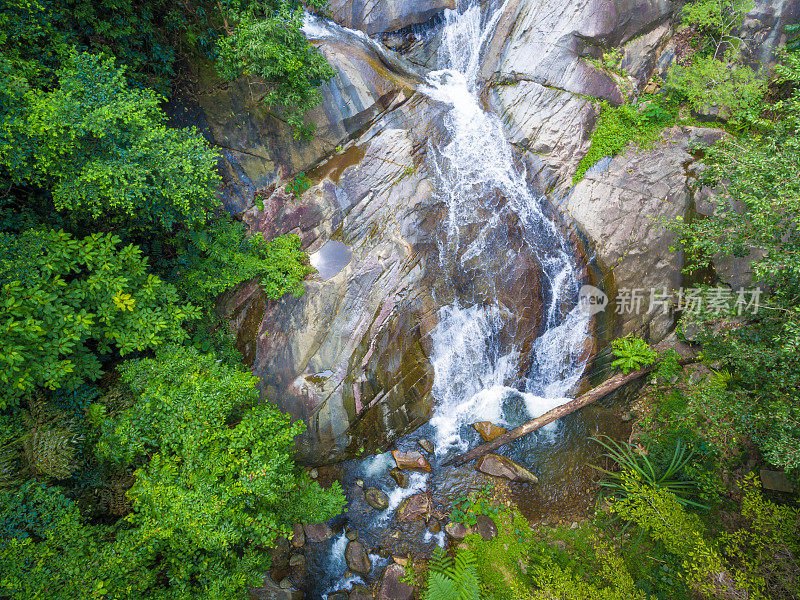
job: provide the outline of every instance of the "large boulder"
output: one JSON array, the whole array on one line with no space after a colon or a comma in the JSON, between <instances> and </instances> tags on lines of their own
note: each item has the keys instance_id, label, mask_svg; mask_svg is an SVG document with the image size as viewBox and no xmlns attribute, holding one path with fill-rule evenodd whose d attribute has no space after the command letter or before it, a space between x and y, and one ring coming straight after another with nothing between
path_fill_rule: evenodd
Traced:
<instances>
[{"instance_id":1,"label":"large boulder","mask_svg":"<svg viewBox=\"0 0 800 600\"><path fill-rule=\"evenodd\" d=\"M590 170L563 202L562 207L594 243L598 263L607 270L613 269L615 289L610 290L609 309L619 321L622 335L633 332L658 342L668 333L674 322L673 312L656 303L650 311L651 294L665 289L668 294L681 287L683 260L682 253L670 251L676 244L676 235L659 225L658 220L672 221L688 216L693 204L691 189L696 173L692 148L696 145L707 145L719 139L724 133L715 129L688 127L668 130L654 149L638 151L633 145L612 160L606 159Z\"/></svg>"},{"instance_id":2,"label":"large boulder","mask_svg":"<svg viewBox=\"0 0 800 600\"><path fill-rule=\"evenodd\" d=\"M372 563L362 543L356 540L348 543L345 550L345 558L348 569L356 573L368 575L372 568Z\"/></svg>"},{"instance_id":3,"label":"large boulder","mask_svg":"<svg viewBox=\"0 0 800 600\"><path fill-rule=\"evenodd\" d=\"M219 164L224 183L222 193L227 209L233 213L241 212L254 205L254 193L308 170L341 145L357 135L381 114L407 99L403 90L413 89L416 76L413 66L389 51L383 57L366 40L351 34L332 36L324 35L324 23L318 37L309 34L335 72L335 77L321 86L322 103L306 115L305 120L316 125L316 131L310 140L296 140L295 132L279 114L259 103L257 90L264 89L264 82L244 80L229 82L221 80L211 65L202 64L188 77L177 83L169 113L176 125L197 125L223 156ZM386 66L392 57L396 61L392 68Z\"/></svg>"},{"instance_id":4,"label":"large boulder","mask_svg":"<svg viewBox=\"0 0 800 600\"><path fill-rule=\"evenodd\" d=\"M405 451L393 450L392 455L396 462L397 468L402 469L430 473L431 471L431 466L425 457L419 451Z\"/></svg>"},{"instance_id":5,"label":"large boulder","mask_svg":"<svg viewBox=\"0 0 800 600\"><path fill-rule=\"evenodd\" d=\"M476 470L488 475L504 478L514 482L534 483L538 483L538 478L525 468L505 456L489 453L481 457L476 464Z\"/></svg>"},{"instance_id":6,"label":"large boulder","mask_svg":"<svg viewBox=\"0 0 800 600\"><path fill-rule=\"evenodd\" d=\"M402 523L407 523L414 522L426 519L430 515L431 507L430 497L425 493L417 493L403 500L397 510L396 515L397 520Z\"/></svg>"},{"instance_id":7,"label":"large boulder","mask_svg":"<svg viewBox=\"0 0 800 600\"><path fill-rule=\"evenodd\" d=\"M400 580L405 577L406 571L402 566L396 563L391 563L385 569L381 579L379 591L377 596L378 600L410 600L413 596L414 592L414 588Z\"/></svg>"},{"instance_id":8,"label":"large boulder","mask_svg":"<svg viewBox=\"0 0 800 600\"><path fill-rule=\"evenodd\" d=\"M526 152L535 169L541 169L543 178L553 187L561 191L566 190L581 158L588 151L591 131L597 118L597 108L591 99L604 99L616 105L624 101L628 84L615 75L595 66L588 58L599 58L604 51L644 36L664 25L671 18L675 4L669 0L578 0L566 3L559 0L532 2L525 0L510 0L489 43L481 73L491 86L490 97L507 128L511 141ZM648 63L649 71L639 73L639 77L649 78L653 65Z\"/></svg>"},{"instance_id":9,"label":"large boulder","mask_svg":"<svg viewBox=\"0 0 800 600\"><path fill-rule=\"evenodd\" d=\"M445 9L456 9L456 0L329 0L328 9L333 19L338 23L346 27L360 30L370 35L394 31L426 22Z\"/></svg>"}]
</instances>

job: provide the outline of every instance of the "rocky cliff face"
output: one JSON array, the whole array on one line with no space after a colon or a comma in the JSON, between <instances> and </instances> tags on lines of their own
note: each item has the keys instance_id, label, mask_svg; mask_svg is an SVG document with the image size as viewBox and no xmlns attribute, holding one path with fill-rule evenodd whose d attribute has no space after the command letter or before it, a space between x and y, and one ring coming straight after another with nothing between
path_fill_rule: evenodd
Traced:
<instances>
[{"instance_id":1,"label":"rocky cliff face","mask_svg":"<svg viewBox=\"0 0 800 600\"><path fill-rule=\"evenodd\" d=\"M422 81L416 63L436 67L435 42L424 47L392 32L427 21L453 4L453 0L333 0L330 13L341 24L377 36L375 40L340 29L317 30L316 42L338 74L323 88L324 104L309 115L319 126L312 142L298 142L280 119L257 105L258 87L244 82L227 85L199 72L192 91L199 105L185 117L202 126L223 154L224 202L255 232L268 236L297 232L323 271L308 282L306 296L269 303L252 283L223 297L219 310L230 318L240 346L261 382L263 396L309 425L299 444L300 457L311 464L332 461L361 448L384 444L424 421L430 413L433 370L429 360L428 333L437 323L438 296L447 292L435 289L435 225L442 215L424 159L428 137L437 134L437 107L418 91ZM571 179L587 148L598 110L594 98L619 103L665 69L676 54L671 21L676 4L667 0L509 0L483 56L483 101L500 115L528 170L585 240L605 275L609 292L623 288L679 287L682 257L667 250L675 240L652 220L683 215L693 207L691 144L719 137L717 130L694 128L670 130L652 151L631 151L601 162L574 188ZM745 27L754 60L764 60L781 39L780 27L797 14L797 0L772 3L759 2ZM509 285L508 305L528 313L527 344L536 331L536 294L519 291L537 288L535 264L512 268L519 285ZM614 323L620 333L636 330L660 340L673 322L669 315L620 315ZM625 77L598 70L588 59L622 46ZM301 171L309 174L315 185L299 198L286 195L278 185ZM407 53L406 57L380 47L381 39ZM436 37L428 24L426 43Z\"/></svg>"}]
</instances>

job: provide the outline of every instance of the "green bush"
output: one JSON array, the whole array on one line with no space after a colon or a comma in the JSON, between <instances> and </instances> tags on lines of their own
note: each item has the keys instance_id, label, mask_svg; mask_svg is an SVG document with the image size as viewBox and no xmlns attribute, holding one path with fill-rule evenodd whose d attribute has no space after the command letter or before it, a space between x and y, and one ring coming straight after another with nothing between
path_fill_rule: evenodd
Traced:
<instances>
[{"instance_id":1,"label":"green bush","mask_svg":"<svg viewBox=\"0 0 800 600\"><path fill-rule=\"evenodd\" d=\"M111 234L94 234L79 241L63 231L29 230L19 236L0 234L0 296L7 316L0 334L0 365L0 381L4 386L0 406L16 403L39 386L54 390L60 387L75 388L85 380L97 380L101 374L101 358L114 351L121 356L185 338L184 323L200 315L194 306L180 303L176 289L147 271L147 260L136 246L121 247L119 238Z\"/></svg>"},{"instance_id":2,"label":"green bush","mask_svg":"<svg viewBox=\"0 0 800 600\"><path fill-rule=\"evenodd\" d=\"M690 498L698 495L697 483L685 477L681 477L687 466L691 464L695 456L695 451L680 440L676 441L668 463L663 466L655 464L650 458L646 449L629 443L615 441L607 438L593 438L608 452L603 455L615 462L621 470L615 472L594 466L607 477L599 484L616 496L626 493L628 480L631 476L649 486L659 489L666 490L675 495L681 504L704 508L708 508Z\"/></svg>"},{"instance_id":3,"label":"green bush","mask_svg":"<svg viewBox=\"0 0 800 600\"><path fill-rule=\"evenodd\" d=\"M0 124L0 160L15 184L33 184L50 190L56 210L69 211L84 219L108 219L121 229L169 230L178 224L203 224L207 211L218 204L214 194L219 177L215 170L217 157L196 129L174 129L166 126L160 97L151 90L134 88L128 85L124 68L117 67L111 58L86 54L74 54L58 73L58 87L50 92L30 91L23 96L23 100Z\"/></svg>"},{"instance_id":4,"label":"green bush","mask_svg":"<svg viewBox=\"0 0 800 600\"><path fill-rule=\"evenodd\" d=\"M622 338L618 338L612 341L612 352L615 357L611 364L615 367L619 367L625 374L653 364L657 357L657 353L643 340L634 336L629 336Z\"/></svg>"},{"instance_id":5,"label":"green bush","mask_svg":"<svg viewBox=\"0 0 800 600\"><path fill-rule=\"evenodd\" d=\"M601 113L593 131L589 150L579 163L577 171L573 178L573 183L577 184L589 169L601 159L608 156L615 156L624 150L633 141L640 147L646 147L657 139L664 128L672 124L676 118L676 108L668 103L662 98L654 97L636 106L628 105L613 107L605 101L601 102Z\"/></svg>"},{"instance_id":6,"label":"green bush","mask_svg":"<svg viewBox=\"0 0 800 600\"><path fill-rule=\"evenodd\" d=\"M305 123L303 119L304 114L321 101L320 85L333 77L335 73L322 55L308 41L302 32L303 4L313 8L323 8L328 0L309 0L303 3L298 0L267 0L263 2L244 0L228 0L223 3L226 21L229 25L225 36L220 37L217 42L218 68L223 76L229 79L245 76L259 78L263 83L258 99L266 105L282 109L288 124L293 127L297 138L309 138L314 130L314 125Z\"/></svg>"}]
</instances>

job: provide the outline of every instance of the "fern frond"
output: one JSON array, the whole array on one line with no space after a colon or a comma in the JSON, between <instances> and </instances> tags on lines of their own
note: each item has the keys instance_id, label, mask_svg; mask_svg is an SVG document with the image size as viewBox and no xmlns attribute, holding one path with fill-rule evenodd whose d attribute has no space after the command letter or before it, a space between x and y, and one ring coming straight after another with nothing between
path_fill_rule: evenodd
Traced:
<instances>
[{"instance_id":1,"label":"fern frond","mask_svg":"<svg viewBox=\"0 0 800 600\"><path fill-rule=\"evenodd\" d=\"M429 564L429 572L440 574L450 577L452 573L454 565L454 561L452 557L448 556L442 548L437 547L432 554Z\"/></svg>"},{"instance_id":2,"label":"fern frond","mask_svg":"<svg viewBox=\"0 0 800 600\"><path fill-rule=\"evenodd\" d=\"M453 578L457 585L459 595L457 596L459 600L480 600L480 584L477 569L477 561L472 551L468 550L458 551L454 563Z\"/></svg>"},{"instance_id":3,"label":"fern frond","mask_svg":"<svg viewBox=\"0 0 800 600\"><path fill-rule=\"evenodd\" d=\"M459 600L459 595L458 588L455 581L444 574L437 572L429 572L428 587L424 600Z\"/></svg>"},{"instance_id":4,"label":"fern frond","mask_svg":"<svg viewBox=\"0 0 800 600\"><path fill-rule=\"evenodd\" d=\"M73 435L67 429L49 429L45 430L33 429L24 436L23 443L23 455L28 468L32 475L52 477L59 479L64 479L69 477L75 469L75 447L73 443Z\"/></svg>"}]
</instances>

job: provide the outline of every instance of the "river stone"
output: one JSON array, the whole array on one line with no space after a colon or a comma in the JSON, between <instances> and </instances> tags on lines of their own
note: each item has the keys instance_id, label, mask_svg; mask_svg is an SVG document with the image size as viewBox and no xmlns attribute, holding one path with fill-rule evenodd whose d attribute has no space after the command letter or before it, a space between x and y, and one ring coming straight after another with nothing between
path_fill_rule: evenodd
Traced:
<instances>
[{"instance_id":1,"label":"river stone","mask_svg":"<svg viewBox=\"0 0 800 600\"><path fill-rule=\"evenodd\" d=\"M396 515L399 522L415 522L427 518L430 512L431 504L429 496L425 493L418 493L406 498L398 507Z\"/></svg>"},{"instance_id":2,"label":"river stone","mask_svg":"<svg viewBox=\"0 0 800 600\"><path fill-rule=\"evenodd\" d=\"M405 451L393 450L392 454L397 464L397 468L428 473L432 471L429 463L425 457L418 451Z\"/></svg>"},{"instance_id":3,"label":"river stone","mask_svg":"<svg viewBox=\"0 0 800 600\"><path fill-rule=\"evenodd\" d=\"M360 541L351 541L346 545L345 558L348 569L356 573L366 575L371 571L372 565L367 553L363 545Z\"/></svg>"},{"instance_id":4,"label":"river stone","mask_svg":"<svg viewBox=\"0 0 800 600\"><path fill-rule=\"evenodd\" d=\"M482 421L471 424L472 426L480 435L483 440L488 442L492 440L506 432L506 429L495 425L489 421Z\"/></svg>"},{"instance_id":5,"label":"river stone","mask_svg":"<svg viewBox=\"0 0 800 600\"><path fill-rule=\"evenodd\" d=\"M302 554L295 554L290 558L289 562L289 566L296 568L301 568L305 565L306 559Z\"/></svg>"},{"instance_id":6,"label":"river stone","mask_svg":"<svg viewBox=\"0 0 800 600\"><path fill-rule=\"evenodd\" d=\"M427 527L430 532L435 535L439 533L442 529L441 524L436 518L432 517L427 520Z\"/></svg>"},{"instance_id":7,"label":"river stone","mask_svg":"<svg viewBox=\"0 0 800 600\"><path fill-rule=\"evenodd\" d=\"M425 438L421 438L418 442L419 446L423 448L428 454L433 454L435 450L434 444L429 440Z\"/></svg>"},{"instance_id":8,"label":"river stone","mask_svg":"<svg viewBox=\"0 0 800 600\"><path fill-rule=\"evenodd\" d=\"M476 464L476 470L488 475L504 478L514 482L538 483L538 478L525 468L504 456L489 453L481 457Z\"/></svg>"},{"instance_id":9,"label":"river stone","mask_svg":"<svg viewBox=\"0 0 800 600\"><path fill-rule=\"evenodd\" d=\"M409 484L410 479L408 474L399 468L397 467L391 469L389 475L395 480L399 487L403 488L407 488Z\"/></svg>"},{"instance_id":10,"label":"river stone","mask_svg":"<svg viewBox=\"0 0 800 600\"><path fill-rule=\"evenodd\" d=\"M358 539L358 531L353 529L346 532L346 539L353 541Z\"/></svg>"},{"instance_id":11,"label":"river stone","mask_svg":"<svg viewBox=\"0 0 800 600\"><path fill-rule=\"evenodd\" d=\"M248 588L250 600L302 600L304 596L302 592L297 590L282 587L273 581L269 576L265 576L261 586L256 588Z\"/></svg>"},{"instance_id":12,"label":"river stone","mask_svg":"<svg viewBox=\"0 0 800 600\"><path fill-rule=\"evenodd\" d=\"M368 487L364 493L366 502L373 508L377 510L385 510L388 506L389 502L388 497L384 492L374 487Z\"/></svg>"},{"instance_id":13,"label":"river stone","mask_svg":"<svg viewBox=\"0 0 800 600\"><path fill-rule=\"evenodd\" d=\"M426 22L445 9L456 9L456 0L330 0L327 7L334 21L345 27L361 30L371 36L377 34L396 31L414 25L418 25Z\"/></svg>"},{"instance_id":14,"label":"river stone","mask_svg":"<svg viewBox=\"0 0 800 600\"><path fill-rule=\"evenodd\" d=\"M401 581L401 578L405 577L406 573L405 569L400 565L396 563L391 563L386 568L383 573L378 594L378 600L410 600L414 593L414 588Z\"/></svg>"},{"instance_id":15,"label":"river stone","mask_svg":"<svg viewBox=\"0 0 800 600\"><path fill-rule=\"evenodd\" d=\"M794 491L794 487L788 479L785 473L780 471L773 471L765 469L760 469L760 476L763 488L770 490L791 493Z\"/></svg>"},{"instance_id":16,"label":"river stone","mask_svg":"<svg viewBox=\"0 0 800 600\"><path fill-rule=\"evenodd\" d=\"M355 585L350 591L349 600L374 600L374 595L365 587L361 585Z\"/></svg>"},{"instance_id":17,"label":"river stone","mask_svg":"<svg viewBox=\"0 0 800 600\"><path fill-rule=\"evenodd\" d=\"M468 532L467 527L462 523L450 522L444 528L446 533L451 537L457 540L461 540L465 538Z\"/></svg>"},{"instance_id":18,"label":"river stone","mask_svg":"<svg viewBox=\"0 0 800 600\"><path fill-rule=\"evenodd\" d=\"M349 595L347 591L343 590L337 591L332 593L327 596L327 600L349 600Z\"/></svg>"},{"instance_id":19,"label":"river stone","mask_svg":"<svg viewBox=\"0 0 800 600\"><path fill-rule=\"evenodd\" d=\"M495 538L499 532L496 524L493 519L492 519L486 515L481 514L476 517L477 521L475 527L476 531L485 542Z\"/></svg>"},{"instance_id":20,"label":"river stone","mask_svg":"<svg viewBox=\"0 0 800 600\"><path fill-rule=\"evenodd\" d=\"M329 526L325 523L319 524L304 524L303 526L306 538L309 542L318 543L330 539L333 535L333 533Z\"/></svg>"},{"instance_id":21,"label":"river stone","mask_svg":"<svg viewBox=\"0 0 800 600\"><path fill-rule=\"evenodd\" d=\"M304 529L302 524L294 524L292 527L293 534L291 540L292 545L297 548L301 548L305 543L305 534Z\"/></svg>"}]
</instances>

